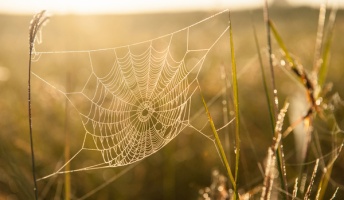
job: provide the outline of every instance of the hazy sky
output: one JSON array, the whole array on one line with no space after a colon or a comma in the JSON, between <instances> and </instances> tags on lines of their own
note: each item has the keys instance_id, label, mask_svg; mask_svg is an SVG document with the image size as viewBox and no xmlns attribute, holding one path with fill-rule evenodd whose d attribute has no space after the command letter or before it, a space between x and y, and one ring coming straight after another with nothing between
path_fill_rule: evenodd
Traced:
<instances>
[{"instance_id":1,"label":"hazy sky","mask_svg":"<svg viewBox=\"0 0 344 200\"><path fill-rule=\"evenodd\" d=\"M232 10L247 8L258 7L263 4L264 0L94 0L90 1L86 0L0 0L0 13L28 13L32 14L41 10L47 10L51 13L61 14L68 13L116 13L139 12L148 12L181 10L200 9L217 9L228 8ZM326 0L288 0L288 2L299 4L318 6ZM344 5L344 0L327 0L331 3L336 2L342 6ZM283 0L276 0L281 1Z\"/></svg>"}]
</instances>

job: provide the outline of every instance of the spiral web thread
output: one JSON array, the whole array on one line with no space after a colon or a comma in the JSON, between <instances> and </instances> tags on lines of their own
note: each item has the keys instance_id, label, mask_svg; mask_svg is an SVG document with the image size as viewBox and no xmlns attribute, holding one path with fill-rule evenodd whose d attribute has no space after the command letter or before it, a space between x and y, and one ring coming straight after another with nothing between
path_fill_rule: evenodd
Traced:
<instances>
[{"instance_id":1,"label":"spiral web thread","mask_svg":"<svg viewBox=\"0 0 344 200\"><path fill-rule=\"evenodd\" d=\"M66 92L59 89L36 73L32 72L37 78L49 85L64 95L79 113L85 132L84 140L81 149L57 171L40 179L47 178L56 174L85 170L122 166L134 163L155 153L168 143L187 127L192 128L214 142L212 138L202 133L202 129L195 128L190 122L191 116L190 111L194 94L199 90L198 76L206 56L211 49L228 30L228 25L225 26L207 48L190 49L189 45L190 29L229 11L225 10L187 27L166 35L150 40L126 46L103 49L83 51L35 52L37 62L43 55L56 54L82 53L88 55L91 72L81 91L73 92ZM104 162L84 168L64 172L64 167L74 159L80 152L86 150L101 152L100 153ZM99 76L93 66L94 53L111 52L114 58L113 66L105 75ZM186 33L185 51L180 59L175 59L171 48L174 37L181 32ZM94 145L90 147L85 144L87 140L92 140ZM75 102L76 98L83 99L82 104ZM140 50L136 51L138 46L143 46ZM187 62L191 57L194 62Z\"/></svg>"}]
</instances>

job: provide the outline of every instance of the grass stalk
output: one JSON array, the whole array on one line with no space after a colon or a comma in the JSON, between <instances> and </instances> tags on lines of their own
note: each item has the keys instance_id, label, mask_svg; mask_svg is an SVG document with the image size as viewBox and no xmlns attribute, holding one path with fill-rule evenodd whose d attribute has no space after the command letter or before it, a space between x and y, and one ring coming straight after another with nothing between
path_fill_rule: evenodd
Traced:
<instances>
[{"instance_id":1,"label":"grass stalk","mask_svg":"<svg viewBox=\"0 0 344 200\"><path fill-rule=\"evenodd\" d=\"M259 60L260 66L262 72L262 76L263 84L265 92L266 99L268 104L269 112L271 127L271 131L273 138L275 135L275 126L274 119L275 121L274 110L274 106L271 102L266 79L263 64L262 58L260 50L260 46L258 40L256 30L252 19L253 28L253 32ZM283 161L283 153L282 149L279 145L277 149L278 152L274 152L277 154L275 159L278 163L278 170L281 175L281 180L280 180L282 184L287 182L286 178L285 165ZM284 184L284 188L288 188L286 184Z\"/></svg>"},{"instance_id":2,"label":"grass stalk","mask_svg":"<svg viewBox=\"0 0 344 200\"><path fill-rule=\"evenodd\" d=\"M320 7L318 21L317 36L316 34L315 48L313 66L313 73L317 74L317 73L319 70L320 65L321 61L320 59L321 55L321 51L323 40L324 27L326 15L326 3L322 3Z\"/></svg>"},{"instance_id":3,"label":"grass stalk","mask_svg":"<svg viewBox=\"0 0 344 200\"><path fill-rule=\"evenodd\" d=\"M304 199L306 200L310 199L311 192L314 182L314 178L315 180L317 170L319 165L319 159L317 159L315 164L311 178L309 182L309 184L307 188L307 190L304 196ZM321 188L320 186L319 188Z\"/></svg>"},{"instance_id":4,"label":"grass stalk","mask_svg":"<svg viewBox=\"0 0 344 200\"><path fill-rule=\"evenodd\" d=\"M239 164L240 158L240 120L239 103L238 86L238 82L236 66L236 61L235 57L233 37L232 30L232 23L230 15L230 11L229 14L229 19L230 27L229 25L230 47L231 54L232 74L232 78L233 86L232 84L233 90L233 100L234 102L236 127L235 132L235 155L236 159L235 166L235 181L237 181L238 177Z\"/></svg>"},{"instance_id":5,"label":"grass stalk","mask_svg":"<svg viewBox=\"0 0 344 200\"><path fill-rule=\"evenodd\" d=\"M283 52L285 57L288 62L288 64L292 67L290 68L294 68L296 67L295 63L285 45L285 44L282 39L275 26L271 20L269 18L268 23L270 28L276 41L277 41L279 47L282 51Z\"/></svg>"},{"instance_id":6,"label":"grass stalk","mask_svg":"<svg viewBox=\"0 0 344 200\"><path fill-rule=\"evenodd\" d=\"M268 2L269 1L265 0L264 13L264 20L266 24L267 41L269 60L269 64L271 76L271 80L273 93L273 97L274 101L273 100L274 110L274 119L276 120L278 113L278 97L275 80L275 76L272 58L272 49L271 40L270 25L269 20L270 22L268 7Z\"/></svg>"},{"instance_id":7,"label":"grass stalk","mask_svg":"<svg viewBox=\"0 0 344 200\"><path fill-rule=\"evenodd\" d=\"M32 121L32 117L31 96L31 73L32 57L34 49L34 46L37 34L41 27L47 20L48 19L45 15L44 17L45 11L41 11L41 12L35 15L32 20L30 24L29 31L29 54L28 75L28 110L29 126L30 144L31 156L32 168L32 172L34 187L34 191L35 199L37 200L38 198L38 192L36 175L35 168L35 164L34 147L33 140Z\"/></svg>"},{"instance_id":8,"label":"grass stalk","mask_svg":"<svg viewBox=\"0 0 344 200\"><path fill-rule=\"evenodd\" d=\"M229 121L230 115L229 110L229 96L230 84L227 73L226 72L224 64L222 64L221 67L221 79L223 80L225 87L224 91L222 93L222 106L223 106L222 110L223 114L223 118L224 124L227 124ZM226 152L230 152L230 140L229 135L230 134L225 134L225 144L224 142L225 150ZM226 126L224 131L227 133L229 133L229 130L227 126ZM230 156L230 154L228 155ZM229 158L230 161L230 157Z\"/></svg>"},{"instance_id":9,"label":"grass stalk","mask_svg":"<svg viewBox=\"0 0 344 200\"><path fill-rule=\"evenodd\" d=\"M316 65L313 72L317 74L318 78L318 86L323 87L327 73L328 69L328 64L329 60L330 50L332 43L334 26L336 17L337 10L335 7L331 12L328 25L326 30L327 32L325 36L325 41L319 41L319 47L320 45L318 52L318 58L316 57L313 59L319 59L321 50L320 46L321 47L323 47L322 52L321 59L321 63L320 65ZM319 199L323 199L325 194L332 171L333 165L339 154L341 152L342 146L341 146L337 154L333 156L332 160L330 162L326 167L320 181L318 189ZM326 7L324 6L323 6L325 11L322 11L324 16L319 15L319 20L318 27L322 27L321 33L324 32L323 30L325 18Z\"/></svg>"},{"instance_id":10,"label":"grass stalk","mask_svg":"<svg viewBox=\"0 0 344 200\"><path fill-rule=\"evenodd\" d=\"M257 35L256 28L254 24L253 20L251 17L252 22L254 39L255 39L255 43L259 61L260 66L262 74L262 78L264 89L265 95L269 110L270 121L272 130L271 129L272 135L273 137L274 135L274 108L271 102L268 88L267 84L267 80L265 74L262 57L259 44Z\"/></svg>"},{"instance_id":11,"label":"grass stalk","mask_svg":"<svg viewBox=\"0 0 344 200\"><path fill-rule=\"evenodd\" d=\"M267 41L269 58L269 62L271 77L272 84L273 100L273 106L270 106L271 112L274 114L270 115L273 117L272 122L272 128L274 133L274 137L277 138L278 136L276 135L275 126L275 121L277 120L279 107L278 96L277 90L276 87L274 70L272 58L272 54L271 35L271 26L268 7L268 2L269 1L265 0L264 13L264 20L266 24ZM285 169L284 163L280 146L278 146L276 154L276 159L280 176L279 175L282 188L284 191L288 191L288 187L286 178L286 174L284 173ZM284 199L289 199L288 194L287 196L285 192Z\"/></svg>"},{"instance_id":12,"label":"grass stalk","mask_svg":"<svg viewBox=\"0 0 344 200\"><path fill-rule=\"evenodd\" d=\"M220 139L216 129L207 105L201 91L201 96L208 118L210 124L215 138L215 143L218 150L219 150L220 156L224 164L230 181L233 187L234 192L234 196L233 199L239 199L239 195L238 194L236 181L234 177L228 162L227 157L224 150Z\"/></svg>"},{"instance_id":13,"label":"grass stalk","mask_svg":"<svg viewBox=\"0 0 344 200\"><path fill-rule=\"evenodd\" d=\"M318 76L318 85L322 87L324 85L326 76L327 76L328 66L330 54L330 51L332 43L334 28L335 21L336 17L337 10L336 8L332 10L330 15L329 22L327 29L326 40L325 38L324 48L322 54L322 60L319 71Z\"/></svg>"},{"instance_id":14,"label":"grass stalk","mask_svg":"<svg viewBox=\"0 0 344 200\"><path fill-rule=\"evenodd\" d=\"M69 103L68 99L66 99L65 104L65 128L64 126L65 137L64 156L65 162L69 162L67 161L70 160L70 135L68 131L69 114L68 113L69 107ZM65 173L64 176L64 186L65 200L69 200L72 198L70 197L71 191L71 178L70 173ZM71 86L71 75L69 70L66 75L66 88L70 88ZM70 163L68 163L65 168L66 172L70 170Z\"/></svg>"},{"instance_id":15,"label":"grass stalk","mask_svg":"<svg viewBox=\"0 0 344 200\"><path fill-rule=\"evenodd\" d=\"M319 93L314 93L315 88L318 87L322 89L324 84L328 69L328 65L330 52L330 48L332 43L334 26L335 21L336 17L336 9L333 9L330 15L329 23L326 29L327 32L324 39L323 37L325 16L326 10L326 6L322 5L320 9L318 24L318 28L316 44L316 51L314 57L313 75L318 77L317 78L316 82L311 82L308 75L301 66L298 66L293 59L287 49L282 39L273 23L269 20L270 27L279 46L283 52L288 64L291 68L292 72L298 77L300 82L305 88L307 92L307 96L310 101L311 105L307 115L300 120L304 121L308 121L307 125L311 128L312 120L311 115L314 111L318 111L318 106L315 102L315 99L318 97ZM330 166L326 171L319 186L320 190L318 192L320 199L322 199L328 183L328 180L325 178L330 176L332 170ZM311 133L309 133L310 129L308 127L307 138L307 146L309 145ZM306 155L306 160L308 156L308 149ZM302 174L303 169L301 169Z\"/></svg>"},{"instance_id":16,"label":"grass stalk","mask_svg":"<svg viewBox=\"0 0 344 200\"><path fill-rule=\"evenodd\" d=\"M325 193L329 182L333 167L334 164L342 150L344 143L343 141L342 144L339 148L335 153L330 161L324 169L324 172L322 176L318 187L319 199L324 199Z\"/></svg>"}]
</instances>

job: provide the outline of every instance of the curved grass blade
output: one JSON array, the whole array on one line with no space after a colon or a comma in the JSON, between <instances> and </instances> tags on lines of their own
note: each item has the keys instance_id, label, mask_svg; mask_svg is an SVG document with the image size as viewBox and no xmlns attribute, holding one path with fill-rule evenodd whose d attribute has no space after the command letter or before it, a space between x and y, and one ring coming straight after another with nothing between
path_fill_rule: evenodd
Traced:
<instances>
[{"instance_id":1,"label":"curved grass blade","mask_svg":"<svg viewBox=\"0 0 344 200\"><path fill-rule=\"evenodd\" d=\"M235 180L239 179L238 178L238 174L240 155L240 123L239 104L238 84L237 72L236 67L236 62L234 50L234 46L232 30L232 23L230 15L230 11L229 14L229 19L230 27L229 25L230 47L231 54L232 74L232 79L233 85L232 83L233 91L233 97L235 112L236 123L235 140L235 146L236 144L235 151L236 158L235 169Z\"/></svg>"},{"instance_id":2,"label":"curved grass blade","mask_svg":"<svg viewBox=\"0 0 344 200\"><path fill-rule=\"evenodd\" d=\"M334 27L336 16L337 10L335 7L331 12L329 20L329 23L327 28L327 32L325 40L324 47L322 54L322 62L319 70L318 77L318 83L321 87L324 85L327 74L328 68L329 59L330 55L330 49L332 44Z\"/></svg>"},{"instance_id":3,"label":"curved grass blade","mask_svg":"<svg viewBox=\"0 0 344 200\"><path fill-rule=\"evenodd\" d=\"M273 94L274 102L273 100L272 111L271 110L273 119L272 127L275 139L276 137L277 139L278 135L276 135L275 127L275 123L278 118L278 100L277 91L275 83L275 78L272 61L272 51L271 38L270 31L272 30L275 37L276 37L276 32L277 32L272 23L269 17L268 2L269 1L265 0L264 13L264 18L266 25L268 47L269 49L269 63L271 71L271 75ZM282 160L283 158L283 154L282 150L279 145L275 152L276 156L276 159L279 173L281 174L280 178L280 182L284 191L287 191L288 186L286 177L284 161ZM288 195L284 194L284 199L289 199ZM282 46L283 44L285 51L286 49L284 45L283 42L282 42ZM288 52L287 53L288 57L291 58Z\"/></svg>"},{"instance_id":4,"label":"curved grass blade","mask_svg":"<svg viewBox=\"0 0 344 200\"><path fill-rule=\"evenodd\" d=\"M324 27L326 15L326 9L327 5L326 3L322 3L320 7L318 21L317 36L316 34L315 48L313 66L313 72L314 74L318 74L319 69L321 60L320 60L322 48L323 40Z\"/></svg>"},{"instance_id":5,"label":"curved grass blade","mask_svg":"<svg viewBox=\"0 0 344 200\"><path fill-rule=\"evenodd\" d=\"M271 126L272 130L271 129L272 135L273 137L274 135L274 108L271 102L270 97L268 90L267 82L265 74L265 72L263 64L262 57L259 44L257 35L256 28L253 21L252 16L251 17L255 42L257 52L260 66L262 75L262 78L264 89L266 99L269 109L269 113Z\"/></svg>"},{"instance_id":6,"label":"curved grass blade","mask_svg":"<svg viewBox=\"0 0 344 200\"><path fill-rule=\"evenodd\" d=\"M229 180L230 180L233 187L234 193L234 195L233 199L239 199L236 182L236 180L235 180L227 159L226 155L219 137L213 121L209 111L206 103L202 94L201 92L202 103L203 102L208 118L210 124L215 138L215 143L218 150L221 158L228 174Z\"/></svg>"},{"instance_id":7,"label":"curved grass blade","mask_svg":"<svg viewBox=\"0 0 344 200\"><path fill-rule=\"evenodd\" d=\"M269 9L268 2L269 1L265 0L264 8L263 13L264 11L264 21L266 24L267 43L268 49L269 62L269 66L270 70L272 87L273 93L273 103L274 123L277 117L279 108L278 101L278 97L275 80L275 76L273 64L272 54L271 35L271 29L269 21L270 21L269 13Z\"/></svg>"},{"instance_id":8,"label":"curved grass blade","mask_svg":"<svg viewBox=\"0 0 344 200\"><path fill-rule=\"evenodd\" d=\"M283 52L286 59L289 63L289 65L293 68L291 69L296 68L296 66L294 60L291 56L284 43L281 37L272 21L269 18L268 22L274 36L279 46Z\"/></svg>"},{"instance_id":9,"label":"curved grass blade","mask_svg":"<svg viewBox=\"0 0 344 200\"><path fill-rule=\"evenodd\" d=\"M320 182L318 186L319 199L324 199L324 196L329 182L333 167L334 164L341 152L344 144L344 140L338 150L338 151L335 152L335 154L326 167L322 176Z\"/></svg>"}]
</instances>

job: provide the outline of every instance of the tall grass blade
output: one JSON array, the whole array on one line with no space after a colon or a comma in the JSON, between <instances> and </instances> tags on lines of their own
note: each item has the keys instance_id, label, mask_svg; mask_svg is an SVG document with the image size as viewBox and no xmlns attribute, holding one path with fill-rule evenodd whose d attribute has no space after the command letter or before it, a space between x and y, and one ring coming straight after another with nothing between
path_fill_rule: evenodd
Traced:
<instances>
[{"instance_id":1,"label":"tall grass blade","mask_svg":"<svg viewBox=\"0 0 344 200\"><path fill-rule=\"evenodd\" d=\"M314 182L314 178L315 180L317 170L319 165L319 159L317 159L314 167L310 182L309 183L306 193L305 192L304 200L306 200L310 199L311 192ZM319 189L322 187L318 187Z\"/></svg>"},{"instance_id":2,"label":"tall grass blade","mask_svg":"<svg viewBox=\"0 0 344 200\"><path fill-rule=\"evenodd\" d=\"M317 34L315 44L315 48L313 66L313 73L316 75L318 73L321 61L320 58L322 49L323 37L324 31L324 27L326 15L326 3L322 3L320 7L319 14L318 23Z\"/></svg>"},{"instance_id":3,"label":"tall grass blade","mask_svg":"<svg viewBox=\"0 0 344 200\"><path fill-rule=\"evenodd\" d=\"M276 123L274 132L275 132L276 137L274 137L274 142L272 146L268 149L267 164L265 172L264 182L264 186L262 189L261 200L267 200L271 199L271 194L273 186L274 179L275 177L274 173L277 155L282 151L279 151L281 143L282 135L281 131L283 126L285 115L289 106L289 102L286 102L278 115ZM279 170L284 173L280 175L282 176L286 175L285 174L285 171L281 169Z\"/></svg>"},{"instance_id":4,"label":"tall grass blade","mask_svg":"<svg viewBox=\"0 0 344 200\"><path fill-rule=\"evenodd\" d=\"M330 182L330 178L332 171L334 162L336 161L338 157L342 150L344 143L344 141L339 148L337 152L335 152L335 154L328 164L324 170L324 172L322 176L319 184L318 187L320 191L318 191L319 195L319 199L323 199L325 195L326 190L328 185L329 180ZM320 189L321 187L321 191Z\"/></svg>"},{"instance_id":5,"label":"tall grass blade","mask_svg":"<svg viewBox=\"0 0 344 200\"><path fill-rule=\"evenodd\" d=\"M31 21L29 29L29 54L28 75L28 112L29 124L30 144L31 149L32 167L32 171L34 186L35 199L37 200L38 199L37 178L36 180L35 164L34 147L33 142L32 123L32 119L31 98L31 71L32 57L34 49L34 46L36 39L37 34L41 27L48 19L45 15L45 11L41 11L41 12L35 15Z\"/></svg>"},{"instance_id":6,"label":"tall grass blade","mask_svg":"<svg viewBox=\"0 0 344 200\"><path fill-rule=\"evenodd\" d=\"M222 160L228 174L229 180L230 180L233 187L234 192L234 196L235 195L233 199L237 199L239 198L237 189L236 180L235 180L227 159L226 155L219 137L213 121L207 105L201 92L202 101L204 105L208 118L210 124L215 138L215 143L218 150L219 150L220 156Z\"/></svg>"},{"instance_id":7,"label":"tall grass blade","mask_svg":"<svg viewBox=\"0 0 344 200\"><path fill-rule=\"evenodd\" d=\"M278 113L279 108L278 107L278 97L275 80L275 76L272 58L272 51L271 38L270 23L268 2L269 1L265 0L264 13L264 20L266 24L267 41L269 60L269 65L271 77L272 86L273 94L273 98L274 112L273 110L275 120L276 120Z\"/></svg>"},{"instance_id":8,"label":"tall grass blade","mask_svg":"<svg viewBox=\"0 0 344 200\"><path fill-rule=\"evenodd\" d=\"M234 103L236 123L235 136L235 154L236 158L235 167L235 180L239 179L238 178L238 174L240 157L240 123L239 104L238 85L238 81L237 75L236 64L235 53L232 30L232 23L230 15L230 11L229 13L229 21L230 25L229 28L230 44L231 58L232 70L233 94L234 100L233 98Z\"/></svg>"},{"instance_id":9,"label":"tall grass blade","mask_svg":"<svg viewBox=\"0 0 344 200\"><path fill-rule=\"evenodd\" d=\"M265 95L269 110L270 121L272 130L271 129L272 135L273 137L274 135L274 108L271 102L267 84L267 80L265 74L262 57L259 44L257 35L256 28L253 21L252 16L251 17L255 42L257 52L260 66L262 75L262 79L264 88Z\"/></svg>"},{"instance_id":10,"label":"tall grass blade","mask_svg":"<svg viewBox=\"0 0 344 200\"><path fill-rule=\"evenodd\" d=\"M265 171L264 186L262 189L261 200L270 200L271 198L271 190L272 192L274 177L275 179L273 172L275 168L276 158L276 154L275 156L276 151L275 151L270 147L268 150L267 162Z\"/></svg>"},{"instance_id":11,"label":"tall grass blade","mask_svg":"<svg viewBox=\"0 0 344 200\"><path fill-rule=\"evenodd\" d=\"M69 111L69 103L68 99L66 99L65 104L65 128L64 126L65 137L64 156L65 162L69 162L67 161L70 160L70 135L68 131L69 114L68 109ZM64 178L64 186L65 200L69 200L72 198L70 197L71 191L71 177L70 173L65 173ZM66 75L66 88L68 88L68 91L71 87L71 74L69 70ZM70 164L68 163L65 168L66 172L70 170Z\"/></svg>"},{"instance_id":12,"label":"tall grass blade","mask_svg":"<svg viewBox=\"0 0 344 200\"><path fill-rule=\"evenodd\" d=\"M307 96L312 106L315 106L316 104L314 96L314 83L310 80L308 75L303 68L302 65L297 65L297 64L291 56L284 43L281 37L273 23L269 19L269 23L274 36L287 61L289 66L290 66L292 72L297 76L300 83L304 86L306 90Z\"/></svg>"},{"instance_id":13,"label":"tall grass blade","mask_svg":"<svg viewBox=\"0 0 344 200\"><path fill-rule=\"evenodd\" d=\"M322 55L322 62L319 70L318 77L318 83L321 87L324 85L327 74L331 47L332 43L334 27L336 17L337 9L335 8L333 9L332 9L329 20L329 23L327 28L327 32L326 36L323 50Z\"/></svg>"},{"instance_id":14,"label":"tall grass blade","mask_svg":"<svg viewBox=\"0 0 344 200\"><path fill-rule=\"evenodd\" d=\"M294 61L286 47L286 46L277 30L275 26L271 20L269 20L268 23L277 42L280 48L283 52L285 57L289 64L292 68L296 68L295 62Z\"/></svg>"},{"instance_id":15,"label":"tall grass blade","mask_svg":"<svg viewBox=\"0 0 344 200\"><path fill-rule=\"evenodd\" d=\"M228 76L225 69L225 67L222 63L221 68L221 78L223 81L225 85L225 87L222 93L222 107L224 124L228 124L229 122L230 114L229 109L230 111L229 104L229 100L230 82ZM229 134L225 134L225 151L230 152L230 143ZM228 128L226 125L225 129L225 133L228 133ZM230 161L230 158L229 159Z\"/></svg>"},{"instance_id":16,"label":"tall grass blade","mask_svg":"<svg viewBox=\"0 0 344 200\"><path fill-rule=\"evenodd\" d=\"M278 96L275 81L275 77L272 59L272 55L271 34L271 30L273 30L270 18L269 17L268 2L269 1L265 0L264 13L264 18L266 25L267 38L269 58L269 62L271 74L272 87L273 93L273 117L274 115L273 123L273 129L275 133L274 137L278 138L277 137L274 124L278 117L278 106L279 108L278 101ZM287 185L286 174L284 173L285 165L284 167L284 162L282 160L282 154L281 149L279 146L276 153L276 157L278 168L279 173L281 174L280 178L280 182L284 191L287 191L288 186ZM288 195L285 194L284 199L289 199Z\"/></svg>"}]
</instances>

